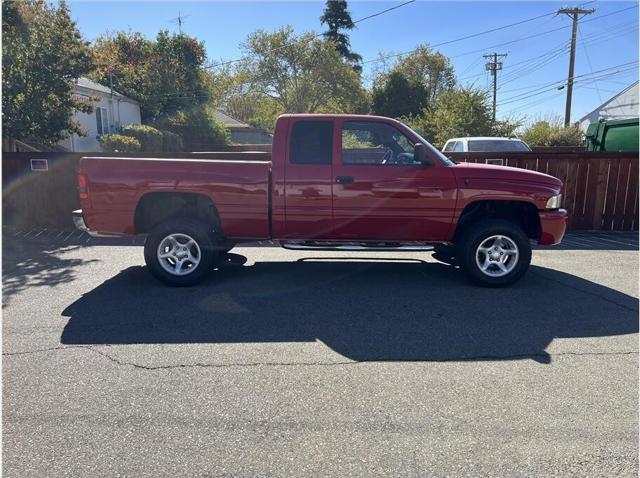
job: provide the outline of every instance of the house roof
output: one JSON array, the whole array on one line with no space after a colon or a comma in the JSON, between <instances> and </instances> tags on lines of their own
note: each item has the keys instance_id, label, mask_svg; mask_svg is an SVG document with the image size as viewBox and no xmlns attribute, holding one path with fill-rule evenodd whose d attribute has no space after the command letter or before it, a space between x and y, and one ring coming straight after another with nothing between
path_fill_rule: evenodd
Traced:
<instances>
[{"instance_id":1,"label":"house roof","mask_svg":"<svg viewBox=\"0 0 640 478\"><path fill-rule=\"evenodd\" d=\"M640 81L639 79L629 86L610 98L606 101L593 110L588 113L578 120L581 122L590 117L594 113L601 111L604 108L610 103L622 95L637 86Z\"/></svg>"},{"instance_id":2,"label":"house roof","mask_svg":"<svg viewBox=\"0 0 640 478\"><path fill-rule=\"evenodd\" d=\"M227 128L231 127L236 128L251 128L251 126L227 114L220 108L215 108L213 112L217 121L221 122Z\"/></svg>"},{"instance_id":3,"label":"house roof","mask_svg":"<svg viewBox=\"0 0 640 478\"><path fill-rule=\"evenodd\" d=\"M90 79L85 77L81 77L76 80L76 85L82 88L88 89L90 90L107 94L111 94L111 89L107 86L105 86ZM138 103L137 101L130 98L120 93L113 89L113 94L115 97L124 98L132 102Z\"/></svg>"}]
</instances>

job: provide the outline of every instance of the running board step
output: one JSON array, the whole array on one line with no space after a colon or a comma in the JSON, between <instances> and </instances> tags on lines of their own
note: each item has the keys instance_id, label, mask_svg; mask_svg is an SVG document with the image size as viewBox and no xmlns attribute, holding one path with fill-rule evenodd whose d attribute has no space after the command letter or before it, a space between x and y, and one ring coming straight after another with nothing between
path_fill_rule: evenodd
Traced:
<instances>
[{"instance_id":1,"label":"running board step","mask_svg":"<svg viewBox=\"0 0 640 478\"><path fill-rule=\"evenodd\" d=\"M426 252L434 250L434 246L417 243L377 243L373 244L361 243L341 243L319 242L281 242L282 247L289 250L304 250L327 251L393 251L416 252Z\"/></svg>"}]
</instances>

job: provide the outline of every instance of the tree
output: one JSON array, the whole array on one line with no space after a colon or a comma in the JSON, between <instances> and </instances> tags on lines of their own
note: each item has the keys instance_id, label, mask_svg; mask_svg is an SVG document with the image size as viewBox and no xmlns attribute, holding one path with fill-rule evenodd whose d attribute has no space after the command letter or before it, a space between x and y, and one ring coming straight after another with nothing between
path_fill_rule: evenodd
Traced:
<instances>
[{"instance_id":1,"label":"tree","mask_svg":"<svg viewBox=\"0 0 640 478\"><path fill-rule=\"evenodd\" d=\"M384 77L384 81L377 82L374 86L372 96L372 109L375 114L398 118L398 117L418 115L423 108L427 105L428 97L428 92L423 83L410 81L405 75L397 71L394 71Z\"/></svg>"},{"instance_id":2,"label":"tree","mask_svg":"<svg viewBox=\"0 0 640 478\"><path fill-rule=\"evenodd\" d=\"M407 118L408 123L426 138L438 146L442 146L450 138L468 136L491 136L494 131L494 123L492 119L492 112L488 99L487 93L479 89L467 88L460 88L442 93L435 108L431 109L425 108L418 117Z\"/></svg>"},{"instance_id":3,"label":"tree","mask_svg":"<svg viewBox=\"0 0 640 478\"><path fill-rule=\"evenodd\" d=\"M104 84L112 84L117 91L140 102L143 122L149 121L162 116L171 116L179 110L206 103L211 99L212 77L202 68L206 60L206 55L203 43L185 34L170 34L166 31L160 31L155 40L147 39L139 33L118 32L114 34L100 37L96 40L93 49L97 65L92 77L97 81Z\"/></svg>"},{"instance_id":4,"label":"tree","mask_svg":"<svg viewBox=\"0 0 640 478\"><path fill-rule=\"evenodd\" d=\"M251 34L243 46L245 54L238 72L245 80L245 87L267 97L279 106L280 111L289 113L338 112L357 112L366 111L368 98L361 84L359 75L348 65L343 62L333 43L321 40L312 32L296 36L291 27L285 27L272 33L259 30Z\"/></svg>"},{"instance_id":5,"label":"tree","mask_svg":"<svg viewBox=\"0 0 640 478\"><path fill-rule=\"evenodd\" d=\"M577 126L573 125L565 128L560 118L550 118L539 120L521 130L520 136L529 146L546 147L573 146L584 146L584 136Z\"/></svg>"},{"instance_id":6,"label":"tree","mask_svg":"<svg viewBox=\"0 0 640 478\"><path fill-rule=\"evenodd\" d=\"M33 140L48 144L52 144L73 134L85 134L79 124L73 120L73 111L91 112L92 107L75 98L73 94L76 79L88 73L92 67L90 50L70 16L66 3L61 0L56 7L39 0L7 1L2 2L3 95L2 99L3 117L3 133L6 137L27 140Z\"/></svg>"},{"instance_id":7,"label":"tree","mask_svg":"<svg viewBox=\"0 0 640 478\"><path fill-rule=\"evenodd\" d=\"M347 8L347 0L327 0L324 12L320 18L321 24L327 24L328 30L322 34L327 40L332 42L342 58L354 68L357 72L361 72L362 68L361 64L362 58L360 55L351 51L350 39L347 34L341 31L355 29L355 25Z\"/></svg>"},{"instance_id":8,"label":"tree","mask_svg":"<svg viewBox=\"0 0 640 478\"><path fill-rule=\"evenodd\" d=\"M447 57L438 52L433 52L430 46L426 44L422 44L417 46L411 53L403 57L392 65L389 72L380 74L374 82L385 81L386 75L395 72L402 74L413 84L421 84L427 90L427 99L430 104L434 104L442 93L452 90L456 84L453 67Z\"/></svg>"}]
</instances>

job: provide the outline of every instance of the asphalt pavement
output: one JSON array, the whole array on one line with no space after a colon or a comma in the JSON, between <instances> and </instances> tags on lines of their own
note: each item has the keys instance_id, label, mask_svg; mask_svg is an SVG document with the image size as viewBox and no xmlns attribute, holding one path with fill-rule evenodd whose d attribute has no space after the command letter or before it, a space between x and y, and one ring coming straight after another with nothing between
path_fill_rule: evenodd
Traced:
<instances>
[{"instance_id":1,"label":"asphalt pavement","mask_svg":"<svg viewBox=\"0 0 640 478\"><path fill-rule=\"evenodd\" d=\"M145 270L141 247L135 242L100 242L65 234L3 233L3 473L7 477L90 476L197 476L201 477L388 476L638 476L638 258L637 234L571 234L563 247L535 249L532 268L522 281L506 290L471 287L457 269L435 261L429 253L292 252L264 245L236 249L228 262L197 287L177 289L158 284Z\"/></svg>"}]
</instances>

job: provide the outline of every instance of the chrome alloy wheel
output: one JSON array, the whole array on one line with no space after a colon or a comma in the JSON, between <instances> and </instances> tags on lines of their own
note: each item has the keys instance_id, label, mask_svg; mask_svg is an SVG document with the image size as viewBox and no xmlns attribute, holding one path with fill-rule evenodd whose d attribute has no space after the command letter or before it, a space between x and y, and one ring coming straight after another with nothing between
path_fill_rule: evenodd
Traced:
<instances>
[{"instance_id":1,"label":"chrome alloy wheel","mask_svg":"<svg viewBox=\"0 0 640 478\"><path fill-rule=\"evenodd\" d=\"M202 256L200 248L196 241L191 237L185 234L179 233L167 235L160 243L157 250L157 259L163 269L170 274L178 276L184 276L194 271L200 263Z\"/></svg>"},{"instance_id":2,"label":"chrome alloy wheel","mask_svg":"<svg viewBox=\"0 0 640 478\"><path fill-rule=\"evenodd\" d=\"M476 263L479 269L486 275L492 277L501 277L510 273L517 265L519 257L519 251L515 242L507 236L501 235L495 235L487 238L481 242L476 251Z\"/></svg>"}]
</instances>

